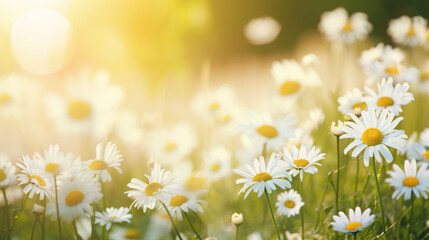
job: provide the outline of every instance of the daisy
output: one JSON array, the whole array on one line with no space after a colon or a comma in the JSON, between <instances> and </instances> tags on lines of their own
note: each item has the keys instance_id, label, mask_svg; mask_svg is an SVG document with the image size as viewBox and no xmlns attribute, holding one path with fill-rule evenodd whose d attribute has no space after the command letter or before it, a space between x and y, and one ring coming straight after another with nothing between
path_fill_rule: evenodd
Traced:
<instances>
[{"instance_id":1,"label":"daisy","mask_svg":"<svg viewBox=\"0 0 429 240\"><path fill-rule=\"evenodd\" d=\"M389 26L387 32L391 36L393 41L398 44L408 47L414 47L425 42L426 38L426 34L427 22L424 18L420 16L416 16L412 18L406 16L402 16L396 19L392 19L389 23Z\"/></svg>"},{"instance_id":2,"label":"daisy","mask_svg":"<svg viewBox=\"0 0 429 240\"><path fill-rule=\"evenodd\" d=\"M204 173L194 170L193 164L190 160L185 160L178 165L174 167L174 171L175 181L177 183L177 187L181 188L182 190L192 194L199 194L207 191L207 185L208 181Z\"/></svg>"},{"instance_id":3,"label":"daisy","mask_svg":"<svg viewBox=\"0 0 429 240\"><path fill-rule=\"evenodd\" d=\"M130 218L131 220L132 216L129 212L131 210L128 208L123 207L117 208L109 207L111 208L107 208L104 212L96 212L95 215L95 224L100 224L101 226L105 226L108 231L111 227L113 223L119 223L126 222L130 223Z\"/></svg>"},{"instance_id":4,"label":"daisy","mask_svg":"<svg viewBox=\"0 0 429 240\"><path fill-rule=\"evenodd\" d=\"M95 139L102 139L112 132L114 126L116 113L123 95L122 90L119 86L109 84L109 75L106 71L101 71L96 74L92 83L87 73L82 75L78 81L74 79L70 81L64 94L51 94L46 97L47 115L52 121L54 127L62 134L72 134L77 135L88 134Z\"/></svg>"},{"instance_id":5,"label":"daisy","mask_svg":"<svg viewBox=\"0 0 429 240\"><path fill-rule=\"evenodd\" d=\"M134 240L143 239L142 236L142 234L138 228L130 227L117 227L116 229L115 227L110 236L111 239L120 240Z\"/></svg>"},{"instance_id":6,"label":"daisy","mask_svg":"<svg viewBox=\"0 0 429 240\"><path fill-rule=\"evenodd\" d=\"M325 34L326 38L331 41L341 41L347 44L351 44L357 40L364 40L367 36L372 30L372 24L368 21L368 17L366 14L359 12L353 14L349 17L346 9L339 7L331 11L325 12L321 15L321 20L319 24L319 31Z\"/></svg>"},{"instance_id":7,"label":"daisy","mask_svg":"<svg viewBox=\"0 0 429 240\"><path fill-rule=\"evenodd\" d=\"M304 204L302 201L301 195L296 191L292 189L290 190L282 193L278 195L277 200L276 206L277 208L277 213L280 215L290 217L299 214L300 209Z\"/></svg>"},{"instance_id":8,"label":"daisy","mask_svg":"<svg viewBox=\"0 0 429 240\"><path fill-rule=\"evenodd\" d=\"M203 153L203 157L204 165L203 174L208 178L213 180L217 180L221 179L230 175L231 169L231 154L225 147L221 146L216 146Z\"/></svg>"},{"instance_id":9,"label":"daisy","mask_svg":"<svg viewBox=\"0 0 429 240\"><path fill-rule=\"evenodd\" d=\"M63 174L65 171L69 170L72 164L76 159L71 152L66 154L61 152L58 145L50 145L49 148L44 151L44 156L36 152L34 155L35 161L38 161L40 163L41 167L47 175L51 175L51 176Z\"/></svg>"},{"instance_id":10,"label":"daisy","mask_svg":"<svg viewBox=\"0 0 429 240\"><path fill-rule=\"evenodd\" d=\"M299 63L294 60L286 59L278 63L277 61L272 64L271 73L275 80L278 87L278 92L280 96L287 97L295 97L302 91L304 86L320 86L321 82L319 77L317 73L312 66L303 66Z\"/></svg>"},{"instance_id":11,"label":"daisy","mask_svg":"<svg viewBox=\"0 0 429 240\"><path fill-rule=\"evenodd\" d=\"M21 202L24 196L23 192L21 188L15 185L16 186L11 186L5 189L6 194L8 202L9 205L14 204ZM5 206L3 191L0 191L0 206Z\"/></svg>"},{"instance_id":12,"label":"daisy","mask_svg":"<svg viewBox=\"0 0 429 240\"><path fill-rule=\"evenodd\" d=\"M20 168L20 173L16 175L20 186L24 186L23 192L28 195L29 198L32 199L34 195L39 195L39 199L41 200L45 199L45 197L49 198L53 196L53 184L50 178L46 174L39 161L32 159L27 155L21 157L19 162L17 164L18 168Z\"/></svg>"},{"instance_id":13,"label":"daisy","mask_svg":"<svg viewBox=\"0 0 429 240\"><path fill-rule=\"evenodd\" d=\"M196 199L196 197L194 194L178 193L180 194L175 194L171 195L167 198L166 199L166 205L168 209L172 216L178 218L181 222L182 220L182 210L185 214L188 213L191 209L191 211L198 212L203 212L203 210L200 204L205 202L201 200Z\"/></svg>"},{"instance_id":14,"label":"daisy","mask_svg":"<svg viewBox=\"0 0 429 240\"><path fill-rule=\"evenodd\" d=\"M387 79L383 79L381 83L378 84L378 93L367 87L364 88L368 92L368 96L364 98L367 104L368 105L372 105L377 110L381 110L386 109L390 112L397 116L402 112L402 107L415 99L412 93L408 92L409 88L409 83L402 83L404 84L397 83L394 87L392 77Z\"/></svg>"},{"instance_id":15,"label":"daisy","mask_svg":"<svg viewBox=\"0 0 429 240\"><path fill-rule=\"evenodd\" d=\"M4 153L0 153L0 189L6 189L11 186L15 185L16 181L15 168L8 158Z\"/></svg>"},{"instance_id":16,"label":"daisy","mask_svg":"<svg viewBox=\"0 0 429 240\"><path fill-rule=\"evenodd\" d=\"M300 174L301 182L303 179L303 172L306 172L312 174L316 173L318 170L316 166L322 166L317 162L325 158L325 153L320 153L320 149L319 149L314 146L309 149L306 145L302 145L298 148L293 145L289 150L285 148L283 153L281 153L283 159L282 163L285 167L285 170L288 170L291 175L295 177L296 175Z\"/></svg>"},{"instance_id":17,"label":"daisy","mask_svg":"<svg viewBox=\"0 0 429 240\"><path fill-rule=\"evenodd\" d=\"M0 115L6 118L15 117L21 114L23 110L24 98L24 93L22 90L23 87L20 80L16 74L12 74L7 77L0 77Z\"/></svg>"},{"instance_id":18,"label":"daisy","mask_svg":"<svg viewBox=\"0 0 429 240\"><path fill-rule=\"evenodd\" d=\"M290 149L292 145L299 148L302 145L312 146L314 142L314 141L311 135L311 132L303 128L296 128L295 131L295 136L292 138L288 139L286 147L288 149Z\"/></svg>"},{"instance_id":19,"label":"daisy","mask_svg":"<svg viewBox=\"0 0 429 240\"><path fill-rule=\"evenodd\" d=\"M370 225L374 222L375 215L371 215L371 211L368 207L362 214L360 207L356 207L355 210L349 208L349 218L342 211L337 215L333 216L334 222L329 223L332 225L334 231L345 233L356 233L362 230Z\"/></svg>"},{"instance_id":20,"label":"daisy","mask_svg":"<svg viewBox=\"0 0 429 240\"><path fill-rule=\"evenodd\" d=\"M429 128L424 129L421 133L420 132L419 142L426 147L429 147Z\"/></svg>"},{"instance_id":21,"label":"daisy","mask_svg":"<svg viewBox=\"0 0 429 240\"><path fill-rule=\"evenodd\" d=\"M248 114L246 119L244 119L240 127L248 134L258 138L263 139L264 143L268 149L273 150L279 149L286 144L286 140L294 136L294 132L293 125L295 124L295 120L292 116L288 115L284 117L280 117L273 120L271 116L267 112L257 116L254 112Z\"/></svg>"},{"instance_id":22,"label":"daisy","mask_svg":"<svg viewBox=\"0 0 429 240\"><path fill-rule=\"evenodd\" d=\"M250 43L254 45L262 45L267 44L275 40L279 34L281 29L281 25L276 20L269 16L262 16L262 17L251 19L247 24L244 29L244 34L248 41Z\"/></svg>"},{"instance_id":23,"label":"daisy","mask_svg":"<svg viewBox=\"0 0 429 240\"><path fill-rule=\"evenodd\" d=\"M402 63L405 58L405 54L398 48L393 48L392 46L388 45L385 46L383 43L379 43L376 47L373 47L367 50L363 51L359 59L360 64L369 76L371 72L371 68L373 68L375 63L386 63L391 64Z\"/></svg>"},{"instance_id":24,"label":"daisy","mask_svg":"<svg viewBox=\"0 0 429 240\"><path fill-rule=\"evenodd\" d=\"M410 161L405 159L404 166L404 171L396 164L393 165L393 171L388 171L390 178L386 179L386 182L390 183L391 186L395 188L392 198L397 199L404 195L405 200L411 199L413 192L417 199L421 195L426 199L428 198L429 184L429 172L428 165L423 163L419 170L417 169L417 165L414 159Z\"/></svg>"},{"instance_id":25,"label":"daisy","mask_svg":"<svg viewBox=\"0 0 429 240\"><path fill-rule=\"evenodd\" d=\"M236 184L240 184L245 183L239 193L240 194L245 192L244 200L252 191L258 194L259 198L266 190L269 194L276 189L276 185L283 189L287 188L291 188L291 176L286 172L284 167L279 164L279 160L280 156L274 153L271 155L267 165L265 164L265 160L262 156L254 160L254 167L246 163L247 172L242 170L234 169L233 172L244 177L240 179L236 180Z\"/></svg>"},{"instance_id":26,"label":"daisy","mask_svg":"<svg viewBox=\"0 0 429 240\"><path fill-rule=\"evenodd\" d=\"M111 182L111 176L108 171L108 169L113 168L117 170L118 172L122 174L122 170L120 169L120 165L123 159L116 145L109 141L106 145L99 143L96 147L96 154L95 158L85 162L85 164L89 170L89 172L95 176L97 180L101 180L103 182Z\"/></svg>"},{"instance_id":27,"label":"daisy","mask_svg":"<svg viewBox=\"0 0 429 240\"><path fill-rule=\"evenodd\" d=\"M223 85L218 88L213 90L209 90L198 93L194 98L193 103L193 107L196 113L202 116L207 116L213 119L218 119L222 112L228 111L228 109L232 108L236 103L235 95L233 89L227 85Z\"/></svg>"},{"instance_id":28,"label":"daisy","mask_svg":"<svg viewBox=\"0 0 429 240\"><path fill-rule=\"evenodd\" d=\"M388 163L392 162L393 157L388 148L388 146L396 149L402 152L405 151L404 146L406 143L406 136L403 130L394 129L403 118L401 117L394 119L395 116L389 112L389 110L385 109L381 111L377 111L371 106L369 106L367 111L362 111L362 119L360 119L356 116L352 114L348 114L353 120L354 122L347 121L341 129L346 133L340 137L341 139L348 138L354 139L355 140L344 149L344 155L353 148L352 156L357 157L364 149L364 162L365 166L369 166L369 157L375 157L380 163L382 159L380 153L385 158Z\"/></svg>"},{"instance_id":29,"label":"daisy","mask_svg":"<svg viewBox=\"0 0 429 240\"><path fill-rule=\"evenodd\" d=\"M417 83L417 86L415 86L415 90L421 93L429 93L429 60L426 60L422 65L420 69L418 70L420 71L419 80ZM428 33L429 35L429 32ZM429 47L429 44L428 45Z\"/></svg>"},{"instance_id":30,"label":"daisy","mask_svg":"<svg viewBox=\"0 0 429 240\"><path fill-rule=\"evenodd\" d=\"M155 129L148 133L146 138L145 145L147 152L149 158L156 159L163 164L171 165L173 164L177 164L177 162L182 160L194 151L198 143L198 139L195 130L193 126L187 123L182 122L177 124L174 126L163 126L159 128Z\"/></svg>"},{"instance_id":31,"label":"daisy","mask_svg":"<svg viewBox=\"0 0 429 240\"><path fill-rule=\"evenodd\" d=\"M159 163L155 163L154 167L151 172L151 176L144 174L150 183L146 183L138 179L134 178L126 185L130 188L135 189L125 192L126 195L134 200L130 207L135 207L139 210L142 206L145 213L147 209L153 209L160 197L174 189L175 189L174 182L174 178L171 172L161 169L161 165Z\"/></svg>"},{"instance_id":32,"label":"daisy","mask_svg":"<svg viewBox=\"0 0 429 240\"><path fill-rule=\"evenodd\" d=\"M338 109L341 113L345 114L349 114L351 113L355 114L359 114L363 111L366 110L367 106L364 100L363 92L356 88L352 89L354 90L348 92L343 96L338 98L338 102L339 104Z\"/></svg>"},{"instance_id":33,"label":"daisy","mask_svg":"<svg viewBox=\"0 0 429 240\"><path fill-rule=\"evenodd\" d=\"M58 190L58 205L61 219L67 222L69 222L76 219L76 218L85 216L88 214L92 215L93 210L92 207L93 203L101 199L102 198L101 189L99 184L95 179L81 174L80 176L73 179L66 178L59 183ZM47 214L51 215L52 219L56 219L56 210L54 202L49 202L47 206Z\"/></svg>"}]
</instances>

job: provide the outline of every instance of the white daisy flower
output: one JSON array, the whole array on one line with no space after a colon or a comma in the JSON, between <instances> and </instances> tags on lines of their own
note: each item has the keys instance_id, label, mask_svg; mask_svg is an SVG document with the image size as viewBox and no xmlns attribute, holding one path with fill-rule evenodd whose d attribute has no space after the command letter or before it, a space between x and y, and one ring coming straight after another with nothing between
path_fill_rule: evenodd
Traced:
<instances>
[{"instance_id":1,"label":"white daisy flower","mask_svg":"<svg viewBox=\"0 0 429 240\"><path fill-rule=\"evenodd\" d=\"M258 159L255 159L253 166L246 164L247 171L238 170L237 168L232 171L244 177L240 179L236 180L236 184L244 184L239 193L240 194L245 192L244 200L252 191L258 194L259 198L266 190L269 194L276 189L276 185L283 189L287 188L291 188L291 176L286 172L284 167L279 162L280 155L273 153L271 155L267 165L265 164L265 160L262 156Z\"/></svg>"},{"instance_id":2,"label":"white daisy flower","mask_svg":"<svg viewBox=\"0 0 429 240\"><path fill-rule=\"evenodd\" d=\"M381 83L378 84L378 92L374 91L368 87L364 87L368 94L364 99L367 105L372 105L377 110L381 110L386 109L395 115L399 115L402 111L402 107L415 99L412 93L408 92L409 88L409 83L402 83L404 84L397 83L394 87L392 78L387 79L383 79Z\"/></svg>"},{"instance_id":3,"label":"white daisy flower","mask_svg":"<svg viewBox=\"0 0 429 240\"><path fill-rule=\"evenodd\" d=\"M105 145L102 143L97 144L96 149L96 154L95 158L84 162L89 172L95 176L97 180L101 180L103 182L111 182L111 176L107 169L113 168L117 170L118 172L122 174L122 170L120 169L120 165L122 161L122 156L119 151L117 146L113 142L109 142Z\"/></svg>"},{"instance_id":4,"label":"white daisy flower","mask_svg":"<svg viewBox=\"0 0 429 240\"><path fill-rule=\"evenodd\" d=\"M216 146L203 153L203 162L204 160L203 174L208 178L214 180L218 180L226 177L230 175L231 171L231 153L223 146Z\"/></svg>"},{"instance_id":5,"label":"white daisy flower","mask_svg":"<svg viewBox=\"0 0 429 240\"><path fill-rule=\"evenodd\" d=\"M103 212L96 212L95 215L95 224L100 224L100 226L105 226L108 231L111 227L113 223L120 223L125 222L130 223L132 216L129 212L131 210L128 208L123 207L117 208L109 207L111 208L105 208L107 209Z\"/></svg>"},{"instance_id":6,"label":"white daisy flower","mask_svg":"<svg viewBox=\"0 0 429 240\"><path fill-rule=\"evenodd\" d=\"M121 240L134 240L145 239L142 234L138 228L130 227L115 227L112 231L110 235L110 239Z\"/></svg>"},{"instance_id":7,"label":"white daisy flower","mask_svg":"<svg viewBox=\"0 0 429 240\"><path fill-rule=\"evenodd\" d=\"M341 41L347 44L351 44L357 40L364 40L367 36L372 30L372 25L368 20L368 16L364 13L358 12L353 14L349 17L346 9L339 7L331 11L325 12L321 15L321 20L319 24L319 31L325 34L326 38L330 41Z\"/></svg>"},{"instance_id":8,"label":"white daisy flower","mask_svg":"<svg viewBox=\"0 0 429 240\"><path fill-rule=\"evenodd\" d=\"M401 117L394 119L395 116L386 109L381 111L377 111L371 106L369 106L367 111L362 111L362 120L352 114L348 114L354 122L347 121L341 129L346 133L339 138L351 138L355 140L344 149L344 155L353 148L352 156L357 157L364 149L364 162L365 166L369 166L369 157L375 157L380 163L382 159L379 153L381 153L388 163L392 162L393 157L387 146L394 148L402 152L406 150L402 147L407 143L406 139L407 137L403 130L394 129L403 118Z\"/></svg>"},{"instance_id":9,"label":"white daisy flower","mask_svg":"<svg viewBox=\"0 0 429 240\"><path fill-rule=\"evenodd\" d=\"M278 87L278 92L280 96L287 97L295 97L302 91L304 86L320 86L321 82L319 76L313 67L311 66L304 67L299 63L294 60L286 59L280 62L277 61L272 64L271 73L275 80Z\"/></svg>"},{"instance_id":10,"label":"white daisy flower","mask_svg":"<svg viewBox=\"0 0 429 240\"><path fill-rule=\"evenodd\" d=\"M14 204L21 202L24 197L24 194L21 188L15 185L13 186L7 187L5 190L8 202L9 205ZM0 206L5 206L3 191L0 191Z\"/></svg>"},{"instance_id":11,"label":"white daisy flower","mask_svg":"<svg viewBox=\"0 0 429 240\"><path fill-rule=\"evenodd\" d=\"M341 113L346 114L352 113L355 114L359 114L367 108L362 91L356 88L352 89L354 90L348 92L343 96L338 98L338 102L339 104L338 109Z\"/></svg>"},{"instance_id":12,"label":"white daisy flower","mask_svg":"<svg viewBox=\"0 0 429 240\"><path fill-rule=\"evenodd\" d=\"M404 195L404 199L406 200L410 199L413 192L417 199L422 195L426 199L428 198L429 184L429 170L427 164L422 164L419 170L417 170L417 165L414 159L410 161L405 159L404 166L404 171L396 164L393 165L393 171L388 171L390 178L386 178L386 182L390 183L391 186L395 188L392 198L397 199Z\"/></svg>"},{"instance_id":13,"label":"white daisy flower","mask_svg":"<svg viewBox=\"0 0 429 240\"><path fill-rule=\"evenodd\" d=\"M322 166L317 162L325 158L325 153L320 153L320 149L319 149L314 146L312 146L310 150L306 145L302 145L298 148L293 145L289 150L285 148L281 154L283 158L282 164L285 166L285 170L289 171L289 175L290 174L295 177L300 173L301 182L303 179L303 173L306 172L312 174L316 173L318 170L316 166Z\"/></svg>"},{"instance_id":14,"label":"white daisy flower","mask_svg":"<svg viewBox=\"0 0 429 240\"><path fill-rule=\"evenodd\" d=\"M175 189L174 182L174 178L171 171L166 171L162 169L160 163L155 163L154 167L151 172L150 176L145 174L146 178L148 179L149 183L142 182L141 180L134 178L126 185L131 188L136 190L130 190L124 193L130 198L134 199L133 204L132 202L131 207L135 207L139 210L142 206L145 213L147 209L153 209L160 197L174 189Z\"/></svg>"},{"instance_id":15,"label":"white daisy flower","mask_svg":"<svg viewBox=\"0 0 429 240\"><path fill-rule=\"evenodd\" d=\"M0 189L7 188L11 186L16 184L16 177L15 172L16 170L12 163L10 162L8 157L3 153L0 153Z\"/></svg>"},{"instance_id":16,"label":"white daisy flower","mask_svg":"<svg viewBox=\"0 0 429 240\"><path fill-rule=\"evenodd\" d=\"M253 113L248 114L246 119L244 119L240 127L248 134L255 137L263 139L266 145L267 149L272 150L277 150L286 144L287 139L294 136L294 131L293 126L295 123L295 119L290 114L284 117L280 117L274 120L272 118L268 113L264 113L260 115L255 115L257 114Z\"/></svg>"},{"instance_id":17,"label":"white daisy flower","mask_svg":"<svg viewBox=\"0 0 429 240\"><path fill-rule=\"evenodd\" d=\"M295 136L292 138L288 139L286 147L288 149L290 149L292 145L299 148L302 145L312 146L314 142L314 141L309 131L302 128L296 128L295 131Z\"/></svg>"},{"instance_id":18,"label":"white daisy flower","mask_svg":"<svg viewBox=\"0 0 429 240\"><path fill-rule=\"evenodd\" d=\"M367 50L363 51L359 59L359 63L363 68L367 75L371 75L371 71L375 63L379 62L380 63L387 63L391 64L402 63L405 58L405 54L398 48L393 48L392 46L388 45L385 46L383 43L379 43L376 47L373 47Z\"/></svg>"},{"instance_id":19,"label":"white daisy flower","mask_svg":"<svg viewBox=\"0 0 429 240\"><path fill-rule=\"evenodd\" d=\"M416 86L414 86L414 90L415 90L420 93L429 93L429 60L426 60L422 65L419 70L420 73L419 78L419 82L418 80ZM428 33L429 35L429 32Z\"/></svg>"},{"instance_id":20,"label":"white daisy flower","mask_svg":"<svg viewBox=\"0 0 429 240\"><path fill-rule=\"evenodd\" d=\"M337 215L333 216L334 222L329 223L332 225L334 231L345 233L355 233L360 231L367 227L373 223L376 215L371 215L371 211L368 207L362 214L360 207L356 207L355 210L349 208L349 218L342 211Z\"/></svg>"},{"instance_id":21,"label":"white daisy flower","mask_svg":"<svg viewBox=\"0 0 429 240\"><path fill-rule=\"evenodd\" d=\"M182 220L182 211L186 213L188 213L190 210L196 212L203 212L203 208L199 205L206 202L201 200L196 199L196 195L194 194L180 193L179 194L175 194L171 195L167 198L166 199L165 203L172 216L178 218L181 222Z\"/></svg>"},{"instance_id":22,"label":"white daisy flower","mask_svg":"<svg viewBox=\"0 0 429 240\"><path fill-rule=\"evenodd\" d=\"M244 34L248 41L250 43L254 45L262 45L267 44L275 40L279 34L281 29L281 25L276 20L269 16L264 16L252 19L248 22L244 28Z\"/></svg>"},{"instance_id":23,"label":"white daisy flower","mask_svg":"<svg viewBox=\"0 0 429 240\"><path fill-rule=\"evenodd\" d=\"M194 168L192 162L188 160L182 162L174 167L175 182L177 182L178 187L187 192L193 194L199 194L207 191L208 181L206 177L202 172L194 171Z\"/></svg>"},{"instance_id":24,"label":"white daisy flower","mask_svg":"<svg viewBox=\"0 0 429 240\"><path fill-rule=\"evenodd\" d=\"M398 44L408 47L414 47L424 43L426 39L426 34L427 22L424 18L420 16L416 16L412 18L406 16L402 16L396 19L392 19L389 23L389 26L387 32L391 36L393 41Z\"/></svg>"},{"instance_id":25,"label":"white daisy flower","mask_svg":"<svg viewBox=\"0 0 429 240\"><path fill-rule=\"evenodd\" d=\"M222 113L233 107L236 103L235 95L233 89L227 85L223 85L218 88L213 90L202 91L195 96L192 104L195 111L198 115L209 117L214 120L217 120Z\"/></svg>"},{"instance_id":26,"label":"white daisy flower","mask_svg":"<svg viewBox=\"0 0 429 240\"><path fill-rule=\"evenodd\" d=\"M83 217L88 214L92 215L92 204L102 198L101 189L99 183L93 178L83 175L79 175L81 176L71 179L66 178L59 183L58 190L58 203L61 219L67 222L74 220L79 217ZM48 202L46 213L51 216L52 220L56 218L56 211L55 202Z\"/></svg>"},{"instance_id":27,"label":"white daisy flower","mask_svg":"<svg viewBox=\"0 0 429 240\"><path fill-rule=\"evenodd\" d=\"M155 159L163 164L171 165L173 164L177 164L177 162L182 160L186 157L193 152L197 145L198 139L195 130L193 126L187 123L182 122L174 126L165 126L151 131L148 135L145 142L145 146L147 151L148 157Z\"/></svg>"},{"instance_id":28,"label":"white daisy flower","mask_svg":"<svg viewBox=\"0 0 429 240\"><path fill-rule=\"evenodd\" d=\"M421 133L420 132L419 142L426 147L429 147L429 128L424 129Z\"/></svg>"},{"instance_id":29,"label":"white daisy flower","mask_svg":"<svg viewBox=\"0 0 429 240\"><path fill-rule=\"evenodd\" d=\"M83 75L80 81L70 81L65 94L51 94L46 98L47 112L48 116L52 121L55 127L60 133L67 134L78 134L76 135L89 134L94 138L99 140L104 138L112 132L115 122L117 109L122 98L122 89L118 86L109 84L109 74L104 71L100 71L95 77L93 84L88 78L88 74Z\"/></svg>"},{"instance_id":30,"label":"white daisy flower","mask_svg":"<svg viewBox=\"0 0 429 240\"><path fill-rule=\"evenodd\" d=\"M301 195L296 191L292 189L288 191L286 191L278 195L276 205L277 209L277 213L282 216L285 216L289 217L297 215L304 204L302 201Z\"/></svg>"},{"instance_id":31,"label":"white daisy flower","mask_svg":"<svg viewBox=\"0 0 429 240\"><path fill-rule=\"evenodd\" d=\"M291 240L302 240L300 233L291 233L288 231L284 232L286 233L286 239Z\"/></svg>"},{"instance_id":32,"label":"white daisy flower","mask_svg":"<svg viewBox=\"0 0 429 240\"><path fill-rule=\"evenodd\" d=\"M49 198L53 196L53 184L50 177L48 177L41 165L40 162L35 159L32 159L27 155L21 157L19 162L17 163L17 167L21 169L19 174L17 174L17 179L19 183L19 186L24 186L23 191L26 194L28 194L29 198L32 199L34 195L39 195L39 199L41 200L45 199L45 197Z\"/></svg>"},{"instance_id":33,"label":"white daisy flower","mask_svg":"<svg viewBox=\"0 0 429 240\"><path fill-rule=\"evenodd\" d=\"M55 145L50 145L49 148L44 150L44 156L36 152L34 155L35 160L39 162L43 170L46 174L51 176L56 175L60 175L71 168L72 164L77 158L71 153L64 154L64 153L60 151L58 144Z\"/></svg>"}]
</instances>

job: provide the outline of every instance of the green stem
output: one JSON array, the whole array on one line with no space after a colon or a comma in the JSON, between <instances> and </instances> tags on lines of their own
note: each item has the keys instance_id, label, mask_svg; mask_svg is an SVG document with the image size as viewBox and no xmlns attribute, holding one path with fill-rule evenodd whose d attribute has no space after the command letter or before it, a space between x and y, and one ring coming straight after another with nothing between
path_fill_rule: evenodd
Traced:
<instances>
[{"instance_id":1,"label":"green stem","mask_svg":"<svg viewBox=\"0 0 429 240\"><path fill-rule=\"evenodd\" d=\"M302 240L304 240L304 206L302 206L301 209L301 228ZM301 180L300 182L300 193L302 200L303 198L303 185L302 187L303 182Z\"/></svg>"},{"instance_id":2,"label":"green stem","mask_svg":"<svg viewBox=\"0 0 429 240\"><path fill-rule=\"evenodd\" d=\"M239 227L240 226L236 225L236 229L235 240L238 240L239 232Z\"/></svg>"},{"instance_id":3,"label":"green stem","mask_svg":"<svg viewBox=\"0 0 429 240\"><path fill-rule=\"evenodd\" d=\"M360 163L358 159L356 159L356 176L355 180L354 195L354 207L356 207L357 197L358 184L359 180L359 167Z\"/></svg>"},{"instance_id":4,"label":"green stem","mask_svg":"<svg viewBox=\"0 0 429 240\"><path fill-rule=\"evenodd\" d=\"M35 213L34 218L34 219L32 227L31 238L29 239L33 240L35 228L38 217Z\"/></svg>"},{"instance_id":5,"label":"green stem","mask_svg":"<svg viewBox=\"0 0 429 240\"><path fill-rule=\"evenodd\" d=\"M336 207L336 211L338 214L339 210L338 203L339 196L339 192L340 176L340 156L339 145L340 141L339 140L339 136L337 136L337 146L336 144L337 150L337 178L336 195L335 203Z\"/></svg>"},{"instance_id":6,"label":"green stem","mask_svg":"<svg viewBox=\"0 0 429 240\"><path fill-rule=\"evenodd\" d=\"M266 142L264 142L262 152L262 157L266 158Z\"/></svg>"},{"instance_id":7,"label":"green stem","mask_svg":"<svg viewBox=\"0 0 429 240\"><path fill-rule=\"evenodd\" d=\"M379 185L378 180L376 168L375 161L375 157L372 157L372 161L374 176L376 184L378 195L380 202L382 216L382 220L383 234L385 231L385 219L384 210L383 206L382 197Z\"/></svg>"},{"instance_id":8,"label":"green stem","mask_svg":"<svg viewBox=\"0 0 429 240\"><path fill-rule=\"evenodd\" d=\"M190 225L192 229L196 235L198 239L202 240L202 239L194 227L188 215L184 210L183 212Z\"/></svg>"},{"instance_id":9,"label":"green stem","mask_svg":"<svg viewBox=\"0 0 429 240\"><path fill-rule=\"evenodd\" d=\"M54 176L54 181L55 193L55 197L56 209L58 225L59 233L60 240L62 240L62 234L61 223L59 207L58 201L57 184L57 178L55 174Z\"/></svg>"},{"instance_id":10,"label":"green stem","mask_svg":"<svg viewBox=\"0 0 429 240\"><path fill-rule=\"evenodd\" d=\"M7 230L7 239L10 239L10 222L9 207L8 200L6 194L5 188L2 188L3 195L5 203L6 220L7 226L6 224Z\"/></svg>"},{"instance_id":11,"label":"green stem","mask_svg":"<svg viewBox=\"0 0 429 240\"><path fill-rule=\"evenodd\" d=\"M159 200L159 201L162 205L166 211L169 217L173 227L176 233L177 237L181 240L183 240L180 234L180 233L177 228L169 211L167 207L163 202Z\"/></svg>"},{"instance_id":12,"label":"green stem","mask_svg":"<svg viewBox=\"0 0 429 240\"><path fill-rule=\"evenodd\" d=\"M273 223L278 239L279 240L281 240L281 238L277 225L272 208L269 198L267 190L265 189L264 191L266 199L267 202L270 210L271 216Z\"/></svg>"},{"instance_id":13,"label":"green stem","mask_svg":"<svg viewBox=\"0 0 429 240\"><path fill-rule=\"evenodd\" d=\"M412 233L413 220L414 200L414 195L412 191L411 196L411 209L410 218L410 222L408 230L408 234L407 235L408 239L412 239L411 235Z\"/></svg>"},{"instance_id":14,"label":"green stem","mask_svg":"<svg viewBox=\"0 0 429 240\"><path fill-rule=\"evenodd\" d=\"M91 217L91 239L94 239L95 235L95 205L93 202L92 207L93 213Z\"/></svg>"},{"instance_id":15,"label":"green stem","mask_svg":"<svg viewBox=\"0 0 429 240\"><path fill-rule=\"evenodd\" d=\"M357 232L353 233L353 239L356 240L357 234Z\"/></svg>"},{"instance_id":16,"label":"green stem","mask_svg":"<svg viewBox=\"0 0 429 240\"><path fill-rule=\"evenodd\" d=\"M13 221L11 227L11 231L13 231L15 227L17 220L22 212L23 212L23 210L25 206L25 204L28 198L28 194L27 193L22 203L20 208L15 216L13 217Z\"/></svg>"},{"instance_id":17,"label":"green stem","mask_svg":"<svg viewBox=\"0 0 429 240\"><path fill-rule=\"evenodd\" d=\"M106 202L105 189L103 181L100 178L100 182L102 194L102 202L103 212L106 208ZM101 239L104 240L106 232L105 226L104 228L103 226L102 231Z\"/></svg>"}]
</instances>

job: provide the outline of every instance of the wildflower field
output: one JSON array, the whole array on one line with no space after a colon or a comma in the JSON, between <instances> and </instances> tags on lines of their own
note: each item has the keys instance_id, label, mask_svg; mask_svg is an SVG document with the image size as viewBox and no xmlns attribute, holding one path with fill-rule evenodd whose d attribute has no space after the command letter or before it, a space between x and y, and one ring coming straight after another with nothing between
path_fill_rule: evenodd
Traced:
<instances>
[{"instance_id":1,"label":"wildflower field","mask_svg":"<svg viewBox=\"0 0 429 240\"><path fill-rule=\"evenodd\" d=\"M0 240L29 239L119 240L124 239L159 240L168 239L247 240L360 239L429 239L429 116L426 105L429 100L429 4L424 1L361 2L311 1L260 2L195 0L179 1L100 1L54 1L0 0Z\"/></svg>"}]
</instances>

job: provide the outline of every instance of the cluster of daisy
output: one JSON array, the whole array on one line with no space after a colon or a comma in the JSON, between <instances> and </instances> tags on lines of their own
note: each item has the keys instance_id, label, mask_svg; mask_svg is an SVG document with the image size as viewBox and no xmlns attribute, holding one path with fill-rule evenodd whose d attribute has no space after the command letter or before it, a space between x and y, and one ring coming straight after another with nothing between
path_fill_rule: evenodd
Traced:
<instances>
[{"instance_id":1,"label":"cluster of daisy","mask_svg":"<svg viewBox=\"0 0 429 240\"><path fill-rule=\"evenodd\" d=\"M9 225L1 235L9 238L14 224L23 210L26 199L31 199L34 203L34 224L40 224L42 237L44 236L45 217L49 217L54 221L58 221L59 239L63 237L61 220L69 225L72 221L76 228L76 222L91 218L93 223L86 227L92 235L110 229L112 224L117 223L130 222L131 216L128 208L106 208L103 184L112 180L110 171L114 169L121 173L120 165L123 159L116 145L111 142L99 143L96 147L94 159L82 160L70 152L66 153L61 151L58 145L51 145L41 154L37 152L31 156L27 155L20 157L15 167L5 154L0 154L0 187L3 193L4 206L18 201L16 194L25 195L21 208L14 217L9 216L9 210L7 210L8 225L12 219L13 225ZM95 224L102 225L100 232L95 228ZM19 193L9 192L8 189L18 189ZM32 238L35 233L33 227ZM83 231L79 233L84 235Z\"/></svg>"}]
</instances>

